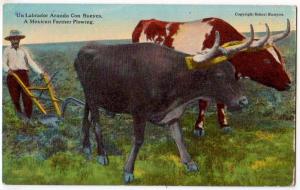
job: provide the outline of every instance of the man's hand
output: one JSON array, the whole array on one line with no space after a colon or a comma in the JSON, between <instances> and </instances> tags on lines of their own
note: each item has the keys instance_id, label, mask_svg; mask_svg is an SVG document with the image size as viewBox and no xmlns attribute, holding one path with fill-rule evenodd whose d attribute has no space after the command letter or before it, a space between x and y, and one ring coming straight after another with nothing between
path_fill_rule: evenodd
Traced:
<instances>
[{"instance_id":1,"label":"man's hand","mask_svg":"<svg viewBox=\"0 0 300 190\"><path fill-rule=\"evenodd\" d=\"M11 75L13 72L10 68L8 71L8 75Z\"/></svg>"}]
</instances>

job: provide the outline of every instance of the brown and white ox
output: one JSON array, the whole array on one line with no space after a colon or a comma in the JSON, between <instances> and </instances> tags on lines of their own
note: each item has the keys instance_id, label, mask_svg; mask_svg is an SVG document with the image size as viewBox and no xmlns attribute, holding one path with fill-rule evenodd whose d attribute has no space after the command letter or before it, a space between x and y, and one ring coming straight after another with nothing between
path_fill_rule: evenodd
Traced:
<instances>
[{"instance_id":1,"label":"brown and white ox","mask_svg":"<svg viewBox=\"0 0 300 190\"><path fill-rule=\"evenodd\" d=\"M215 40L215 31L219 31L221 38L221 45L222 45L228 42L245 40L245 36L236 30L233 26L221 19L217 18L206 18L201 20L197 20L192 22L167 22L153 19L149 20L141 20L135 28L132 34L132 43L143 42L151 42L166 46L185 53L193 55L206 49L211 48ZM265 36L259 40L255 39L253 43L247 49L253 51L237 51L228 59L235 67L237 79L246 77L264 85L277 89L279 91L290 89L291 81L286 71L284 60L279 50L273 43L288 36L290 29L290 24L288 19L286 31L276 35L271 36L268 25L266 24L267 31ZM199 103L199 115L195 127L194 133L198 136L204 136L204 115L208 105L208 101L200 100ZM217 111L219 126L225 131L231 131L225 115L225 105L221 102L217 100ZM250 25L252 32L253 30L252 25Z\"/></svg>"}]
</instances>

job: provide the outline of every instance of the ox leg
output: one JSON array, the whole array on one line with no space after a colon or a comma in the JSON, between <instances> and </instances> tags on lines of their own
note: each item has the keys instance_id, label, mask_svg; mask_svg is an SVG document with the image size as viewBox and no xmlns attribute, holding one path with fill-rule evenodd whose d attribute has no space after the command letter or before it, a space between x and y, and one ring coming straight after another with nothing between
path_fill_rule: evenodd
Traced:
<instances>
[{"instance_id":1,"label":"ox leg","mask_svg":"<svg viewBox=\"0 0 300 190\"><path fill-rule=\"evenodd\" d=\"M124 172L125 172L124 177L124 181L126 184L132 182L134 179L133 170L134 172L134 164L140 148L142 145L144 141L144 133L146 124L146 120L143 118L137 116L133 116L134 137L133 140L133 146L130 154L125 165Z\"/></svg>"},{"instance_id":2,"label":"ox leg","mask_svg":"<svg viewBox=\"0 0 300 190\"><path fill-rule=\"evenodd\" d=\"M85 106L83 122L82 126L83 138L83 152L89 160L90 158L91 160L92 154L91 145L89 137L90 136L89 131L91 123L90 120L90 113L87 103Z\"/></svg>"},{"instance_id":3,"label":"ox leg","mask_svg":"<svg viewBox=\"0 0 300 190\"><path fill-rule=\"evenodd\" d=\"M224 133L231 133L232 131L231 127L228 124L227 118L226 117L225 110L226 106L222 103L218 102L217 105L217 110L218 122L221 129Z\"/></svg>"},{"instance_id":4,"label":"ox leg","mask_svg":"<svg viewBox=\"0 0 300 190\"><path fill-rule=\"evenodd\" d=\"M203 137L205 134L204 125L205 117L205 113L209 104L208 101L203 100L199 100L199 113L198 118L195 125L194 130L194 135L198 137Z\"/></svg>"},{"instance_id":5,"label":"ox leg","mask_svg":"<svg viewBox=\"0 0 300 190\"><path fill-rule=\"evenodd\" d=\"M178 121L173 121L173 122L169 124L171 136L175 141L179 151L182 163L184 163L186 166L188 171L198 171L198 167L196 163L191 159L191 157L188 152L184 143L184 141L182 133L181 128Z\"/></svg>"},{"instance_id":6,"label":"ox leg","mask_svg":"<svg viewBox=\"0 0 300 190\"><path fill-rule=\"evenodd\" d=\"M99 120L99 111L97 108L93 108L95 109L91 110L91 117L92 121L91 122L94 132L97 145L97 155L98 153L97 160L98 162L103 165L108 165L109 162L108 157L106 151L104 147L102 134L101 127Z\"/></svg>"}]
</instances>

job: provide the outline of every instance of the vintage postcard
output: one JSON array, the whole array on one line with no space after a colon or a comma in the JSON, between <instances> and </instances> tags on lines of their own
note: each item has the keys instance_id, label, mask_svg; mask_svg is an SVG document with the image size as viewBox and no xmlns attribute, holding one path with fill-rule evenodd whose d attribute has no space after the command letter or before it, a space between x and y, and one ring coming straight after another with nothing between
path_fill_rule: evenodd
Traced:
<instances>
[{"instance_id":1,"label":"vintage postcard","mask_svg":"<svg viewBox=\"0 0 300 190\"><path fill-rule=\"evenodd\" d=\"M3 10L2 63L2 161L2 182L7 185L134 185L155 186L295 186L296 164L295 134L296 122L296 6L276 5L258 5L120 4L62 4L6 3L1 6Z\"/></svg>"}]
</instances>

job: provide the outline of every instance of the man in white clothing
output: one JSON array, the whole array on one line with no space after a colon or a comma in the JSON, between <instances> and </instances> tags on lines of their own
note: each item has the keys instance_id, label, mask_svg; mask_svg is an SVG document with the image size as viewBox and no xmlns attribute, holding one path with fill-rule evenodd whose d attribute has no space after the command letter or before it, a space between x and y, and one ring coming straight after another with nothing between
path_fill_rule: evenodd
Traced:
<instances>
[{"instance_id":1,"label":"man in white clothing","mask_svg":"<svg viewBox=\"0 0 300 190\"><path fill-rule=\"evenodd\" d=\"M26 37L20 33L22 32L16 30L11 30L9 36L5 37L5 40L11 41L11 46L6 47L3 54L3 67L4 71L8 73L7 78L7 83L8 89L16 110L18 114L23 115L23 113L20 104L20 98L22 94L22 97L25 114L30 119L32 112L32 100L22 89L15 78L10 74L14 73L17 74L22 81L26 86L30 87L29 79L28 75L29 71L29 66L35 72L42 76L43 76L43 72L39 66L33 61L29 53L24 48L19 46L21 38L22 39Z\"/></svg>"}]
</instances>

